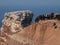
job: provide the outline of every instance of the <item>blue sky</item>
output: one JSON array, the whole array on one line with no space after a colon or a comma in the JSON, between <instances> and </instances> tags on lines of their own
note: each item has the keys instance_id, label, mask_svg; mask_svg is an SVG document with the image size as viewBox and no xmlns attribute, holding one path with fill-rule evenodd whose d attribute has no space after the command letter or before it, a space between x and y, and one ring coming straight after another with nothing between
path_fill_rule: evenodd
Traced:
<instances>
[{"instance_id":1,"label":"blue sky","mask_svg":"<svg viewBox=\"0 0 60 45\"><path fill-rule=\"evenodd\" d=\"M0 0L0 10L3 10L6 12L6 10L10 10L8 11L15 10L24 9L28 9L33 10L31 9L35 10L33 11L40 12L41 9L41 12L45 12L43 11L48 10L46 12L52 11L51 12L53 11L58 12L60 12L57 10L60 10L60 0ZM2 6L2 9L1 8ZM36 10L37 10L38 11L36 11Z\"/></svg>"},{"instance_id":2,"label":"blue sky","mask_svg":"<svg viewBox=\"0 0 60 45\"><path fill-rule=\"evenodd\" d=\"M60 0L0 0L0 6L59 6L60 4Z\"/></svg>"},{"instance_id":3,"label":"blue sky","mask_svg":"<svg viewBox=\"0 0 60 45\"><path fill-rule=\"evenodd\" d=\"M7 9L9 11L14 10L25 9L29 9L33 10L31 9L35 10L33 11L40 12L41 9L41 13L44 12L51 12L49 11L53 12L51 11L59 12L60 12L60 11L57 10L60 10L60 0L0 0L0 6L0 10L2 10L1 12L4 10L6 12ZM1 6L3 8L1 9ZM36 11L36 10L37 10L38 11ZM48 11L45 11L46 10Z\"/></svg>"}]
</instances>

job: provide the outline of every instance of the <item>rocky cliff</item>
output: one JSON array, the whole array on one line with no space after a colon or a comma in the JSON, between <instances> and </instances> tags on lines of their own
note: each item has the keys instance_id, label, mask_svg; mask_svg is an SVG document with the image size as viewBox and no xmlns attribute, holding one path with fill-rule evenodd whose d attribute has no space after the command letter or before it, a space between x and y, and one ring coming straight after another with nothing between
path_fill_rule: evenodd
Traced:
<instances>
[{"instance_id":1,"label":"rocky cliff","mask_svg":"<svg viewBox=\"0 0 60 45\"><path fill-rule=\"evenodd\" d=\"M60 45L60 20L52 19L52 20L42 20L42 21L39 21L32 24L22 29L24 29L18 32L12 34L7 32L9 32L9 28L5 27L3 29L0 30L3 30L2 32L2 36L1 36L1 45ZM4 29L6 30L7 29L7 31L6 32L4 32ZM3 32L4 32L4 33ZM4 35L3 35L4 34Z\"/></svg>"}]
</instances>

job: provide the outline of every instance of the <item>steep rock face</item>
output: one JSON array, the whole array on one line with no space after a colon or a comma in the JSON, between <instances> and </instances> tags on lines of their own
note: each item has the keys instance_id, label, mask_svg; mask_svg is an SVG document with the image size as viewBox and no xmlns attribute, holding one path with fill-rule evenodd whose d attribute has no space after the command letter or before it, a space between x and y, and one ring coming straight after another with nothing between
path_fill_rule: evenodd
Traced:
<instances>
[{"instance_id":1,"label":"steep rock face","mask_svg":"<svg viewBox=\"0 0 60 45\"><path fill-rule=\"evenodd\" d=\"M25 28L21 31L17 33L10 35L7 34L7 44L10 45L60 45L60 21L56 20L43 20L43 21L35 23Z\"/></svg>"}]
</instances>

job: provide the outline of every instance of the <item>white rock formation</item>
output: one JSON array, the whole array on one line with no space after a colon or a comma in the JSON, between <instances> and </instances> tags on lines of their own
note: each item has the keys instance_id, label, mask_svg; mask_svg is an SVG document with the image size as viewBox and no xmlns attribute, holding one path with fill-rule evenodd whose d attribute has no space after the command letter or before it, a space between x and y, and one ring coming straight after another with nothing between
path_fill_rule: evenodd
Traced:
<instances>
[{"instance_id":1,"label":"white rock formation","mask_svg":"<svg viewBox=\"0 0 60 45\"><path fill-rule=\"evenodd\" d=\"M3 23L2 27L4 28L4 27L11 31L12 32L16 32L21 30L25 27L31 24L32 19L33 15L32 11L28 10L25 10L21 11L11 12L5 13L5 16L2 22Z\"/></svg>"}]
</instances>

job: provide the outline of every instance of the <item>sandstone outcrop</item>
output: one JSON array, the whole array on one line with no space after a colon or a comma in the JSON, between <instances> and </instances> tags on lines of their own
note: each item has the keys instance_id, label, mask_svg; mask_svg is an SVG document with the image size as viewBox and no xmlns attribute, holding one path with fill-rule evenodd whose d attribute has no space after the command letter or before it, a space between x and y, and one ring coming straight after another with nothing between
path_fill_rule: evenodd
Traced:
<instances>
[{"instance_id":1,"label":"sandstone outcrop","mask_svg":"<svg viewBox=\"0 0 60 45\"><path fill-rule=\"evenodd\" d=\"M1 45L60 45L60 20L52 19L53 20L47 19L49 20L44 20L40 21L40 19L38 22L34 22L34 23L24 28L22 28L24 29L20 31L12 34L8 32L10 31L8 30L11 28L9 28L5 26L3 26L5 27L0 29L3 30L2 32L1 43L2 41ZM3 29L7 30L8 31L3 31L5 30ZM3 34L4 34L4 35L3 36Z\"/></svg>"},{"instance_id":2,"label":"sandstone outcrop","mask_svg":"<svg viewBox=\"0 0 60 45\"><path fill-rule=\"evenodd\" d=\"M56 20L45 20L47 21L43 21L41 22L35 23L25 28L21 31L17 33L10 35L6 34L7 38L7 44L10 45L60 45L60 21Z\"/></svg>"}]
</instances>

